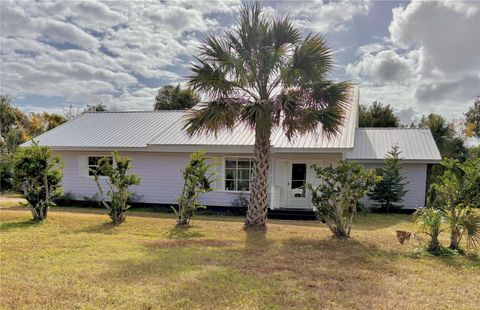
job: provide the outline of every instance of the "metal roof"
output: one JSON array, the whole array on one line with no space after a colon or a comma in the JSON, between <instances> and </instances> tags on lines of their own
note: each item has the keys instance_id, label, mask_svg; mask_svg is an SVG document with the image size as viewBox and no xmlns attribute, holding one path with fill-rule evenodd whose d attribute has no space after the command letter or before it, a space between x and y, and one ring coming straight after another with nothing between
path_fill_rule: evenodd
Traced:
<instances>
[{"instance_id":1,"label":"metal roof","mask_svg":"<svg viewBox=\"0 0 480 310\"><path fill-rule=\"evenodd\" d=\"M77 118L47 132L35 138L40 144L56 149L67 149L124 148L142 148L160 150L165 146L247 146L250 150L254 143L254 135L252 130L241 124L231 130L226 130L216 135L196 135L190 138L182 129L185 115L185 111L145 111L143 112L103 112L87 113ZM358 86L350 88L349 103L345 111L345 120L338 134L329 138L322 131L320 125L316 133L305 134L291 141L288 140L282 130L278 128L272 132L272 144L273 150L286 151L349 149L353 147L357 122L358 100Z\"/></svg>"},{"instance_id":2,"label":"metal roof","mask_svg":"<svg viewBox=\"0 0 480 310\"><path fill-rule=\"evenodd\" d=\"M416 128L357 128L355 136L354 148L346 153L346 159L353 160L383 160L387 152L390 151L393 145L398 144L401 152L400 157L406 160L414 161L437 162L442 159L436 144L431 133L430 129Z\"/></svg>"}]
</instances>

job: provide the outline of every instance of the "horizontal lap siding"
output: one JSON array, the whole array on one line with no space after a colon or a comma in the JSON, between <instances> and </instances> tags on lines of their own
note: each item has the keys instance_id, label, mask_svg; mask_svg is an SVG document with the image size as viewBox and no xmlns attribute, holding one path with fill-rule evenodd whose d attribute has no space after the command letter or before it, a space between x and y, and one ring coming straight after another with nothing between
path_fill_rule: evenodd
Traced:
<instances>
[{"instance_id":1,"label":"horizontal lap siding","mask_svg":"<svg viewBox=\"0 0 480 310\"><path fill-rule=\"evenodd\" d=\"M131 187L139 198L139 202L167 204L175 204L178 196L181 192L183 185L183 181L180 170L184 168L189 159L189 154L183 153L152 153L130 152L122 152L121 155L131 157L133 167L132 172L138 174L141 178L141 185ZM110 153L102 152L58 152L65 162L64 171L64 177L62 183L65 192L70 192L76 195L76 198L82 200L86 197L91 197L98 192L97 186L92 178L79 176L79 161L81 156L106 155ZM215 206L230 206L232 202L239 194L217 191L207 194L202 200L203 204Z\"/></svg>"},{"instance_id":2,"label":"horizontal lap siding","mask_svg":"<svg viewBox=\"0 0 480 310\"><path fill-rule=\"evenodd\" d=\"M406 177L405 181L409 183L405 187L408 191L404 197L402 204L403 204L405 209L414 209L425 206L426 177L427 171L427 164L404 164L402 170L403 175ZM374 164L365 164L365 167L368 168L380 167L382 165Z\"/></svg>"}]
</instances>

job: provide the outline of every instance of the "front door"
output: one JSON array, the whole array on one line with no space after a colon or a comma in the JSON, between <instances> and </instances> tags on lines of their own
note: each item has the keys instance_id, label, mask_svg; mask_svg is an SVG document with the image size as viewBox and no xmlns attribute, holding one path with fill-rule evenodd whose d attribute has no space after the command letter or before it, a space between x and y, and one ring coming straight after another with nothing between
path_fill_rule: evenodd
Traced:
<instances>
[{"instance_id":1,"label":"front door","mask_svg":"<svg viewBox=\"0 0 480 310\"><path fill-rule=\"evenodd\" d=\"M307 163L303 162L291 162L289 166L289 175L287 185L288 204L287 208L296 208L307 209L309 204L309 196L308 192L306 188L308 173L308 167Z\"/></svg>"}]
</instances>

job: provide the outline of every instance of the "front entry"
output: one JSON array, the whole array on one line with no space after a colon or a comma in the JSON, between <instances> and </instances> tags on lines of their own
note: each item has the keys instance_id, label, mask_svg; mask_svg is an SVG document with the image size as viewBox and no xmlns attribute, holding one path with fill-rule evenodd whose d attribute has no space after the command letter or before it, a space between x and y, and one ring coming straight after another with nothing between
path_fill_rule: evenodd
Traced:
<instances>
[{"instance_id":1,"label":"front entry","mask_svg":"<svg viewBox=\"0 0 480 310\"><path fill-rule=\"evenodd\" d=\"M307 209L309 205L309 194L306 188L308 177L308 166L306 162L289 162L289 172L287 180L287 196L288 208L292 208Z\"/></svg>"}]
</instances>

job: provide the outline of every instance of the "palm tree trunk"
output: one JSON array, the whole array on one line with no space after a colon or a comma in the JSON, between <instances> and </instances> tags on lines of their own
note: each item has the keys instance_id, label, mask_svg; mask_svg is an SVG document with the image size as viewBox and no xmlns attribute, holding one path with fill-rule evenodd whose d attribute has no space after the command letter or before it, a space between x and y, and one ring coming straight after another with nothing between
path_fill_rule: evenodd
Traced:
<instances>
[{"instance_id":1,"label":"palm tree trunk","mask_svg":"<svg viewBox=\"0 0 480 310\"><path fill-rule=\"evenodd\" d=\"M246 216L245 225L245 230L264 230L266 226L268 203L267 191L268 187L268 175L270 151L270 135L267 137L262 137L257 133L255 138L254 155L254 160L252 180L251 186L250 199Z\"/></svg>"}]
</instances>

